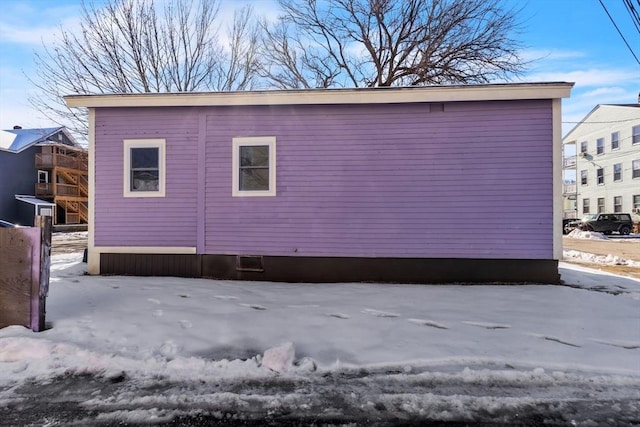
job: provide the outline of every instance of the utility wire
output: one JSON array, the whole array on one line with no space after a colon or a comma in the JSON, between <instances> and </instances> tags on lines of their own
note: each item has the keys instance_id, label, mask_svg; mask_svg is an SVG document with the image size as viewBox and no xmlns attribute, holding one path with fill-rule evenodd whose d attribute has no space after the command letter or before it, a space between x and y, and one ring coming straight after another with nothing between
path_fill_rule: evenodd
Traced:
<instances>
[{"instance_id":1,"label":"utility wire","mask_svg":"<svg viewBox=\"0 0 640 427\"><path fill-rule=\"evenodd\" d=\"M623 0L623 1L628 12L639 34L640 34L640 15L636 10L631 0ZM638 3L640 7L640 0L638 0Z\"/></svg>"},{"instance_id":2,"label":"utility wire","mask_svg":"<svg viewBox=\"0 0 640 427\"><path fill-rule=\"evenodd\" d=\"M602 0L599 0L599 2L616 29L626 45L635 59L637 61L640 66L640 61L629 44L617 25L607 9Z\"/></svg>"}]
</instances>

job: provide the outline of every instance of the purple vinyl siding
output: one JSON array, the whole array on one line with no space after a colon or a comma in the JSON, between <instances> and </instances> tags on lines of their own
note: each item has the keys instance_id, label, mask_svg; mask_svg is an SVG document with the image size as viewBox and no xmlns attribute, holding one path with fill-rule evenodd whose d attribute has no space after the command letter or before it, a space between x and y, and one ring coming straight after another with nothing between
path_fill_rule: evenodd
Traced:
<instances>
[{"instance_id":1,"label":"purple vinyl siding","mask_svg":"<svg viewBox=\"0 0 640 427\"><path fill-rule=\"evenodd\" d=\"M322 106L219 108L207 116L206 253L323 256L452 257L498 258L552 258L552 154L551 102L447 103L445 112L429 113L428 105ZM277 136L277 196L272 198L231 198L231 139L235 136Z\"/></svg>"},{"instance_id":2,"label":"purple vinyl siding","mask_svg":"<svg viewBox=\"0 0 640 427\"><path fill-rule=\"evenodd\" d=\"M430 112L429 104L354 105L176 108L97 109L96 117L96 174L95 245L100 246L198 246L198 253L311 256L553 259L552 112L551 101L446 102L444 112ZM231 197L232 137L275 136L277 147L277 195L273 197ZM167 159L166 198L123 199L122 140L131 138L166 138Z\"/></svg>"},{"instance_id":3,"label":"purple vinyl siding","mask_svg":"<svg viewBox=\"0 0 640 427\"><path fill-rule=\"evenodd\" d=\"M96 133L95 156L96 160L95 199L95 245L100 246L195 246L196 232L197 173L196 162L198 155L198 110L188 108L176 109L168 108L159 110L122 108L101 110L96 116ZM123 139L147 139L166 138L166 198L123 198Z\"/></svg>"}]
</instances>

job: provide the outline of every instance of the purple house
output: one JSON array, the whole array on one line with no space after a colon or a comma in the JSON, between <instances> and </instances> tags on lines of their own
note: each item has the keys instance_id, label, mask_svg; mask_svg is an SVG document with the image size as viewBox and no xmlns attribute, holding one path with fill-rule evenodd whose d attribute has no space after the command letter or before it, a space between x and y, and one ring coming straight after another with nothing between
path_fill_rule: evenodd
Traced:
<instances>
[{"instance_id":1,"label":"purple house","mask_svg":"<svg viewBox=\"0 0 640 427\"><path fill-rule=\"evenodd\" d=\"M561 227L561 98L568 97L572 84L563 82L432 87L241 92L66 96L69 107L88 107L90 124L88 273L94 274L170 275L230 279L321 282L359 281L421 283L468 282L559 282L557 263L562 254Z\"/></svg>"}]
</instances>

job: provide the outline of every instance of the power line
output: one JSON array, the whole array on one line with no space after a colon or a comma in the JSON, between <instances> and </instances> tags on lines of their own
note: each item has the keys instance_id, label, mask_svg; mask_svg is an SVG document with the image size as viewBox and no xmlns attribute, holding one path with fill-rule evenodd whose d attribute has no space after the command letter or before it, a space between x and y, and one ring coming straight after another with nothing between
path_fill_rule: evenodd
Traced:
<instances>
[{"instance_id":1,"label":"power line","mask_svg":"<svg viewBox=\"0 0 640 427\"><path fill-rule=\"evenodd\" d=\"M629 44L617 25L607 9L602 0L599 0L599 2L616 29L626 45L631 53L638 63L640 66L640 61Z\"/></svg>"},{"instance_id":2,"label":"power line","mask_svg":"<svg viewBox=\"0 0 640 427\"><path fill-rule=\"evenodd\" d=\"M628 12L639 34L640 34L640 14L636 11L635 7L632 2L632 0L623 0L623 1ZM638 4L640 7L640 0L638 0Z\"/></svg>"}]
</instances>

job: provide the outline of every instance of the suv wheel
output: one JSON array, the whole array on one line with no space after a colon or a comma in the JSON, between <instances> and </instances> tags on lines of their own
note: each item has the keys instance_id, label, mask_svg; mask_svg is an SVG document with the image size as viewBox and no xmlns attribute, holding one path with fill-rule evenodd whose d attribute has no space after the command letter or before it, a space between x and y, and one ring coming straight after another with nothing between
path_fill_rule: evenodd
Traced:
<instances>
[{"instance_id":1,"label":"suv wheel","mask_svg":"<svg viewBox=\"0 0 640 427\"><path fill-rule=\"evenodd\" d=\"M626 235L630 234L630 227L626 225L620 227L619 232L621 235Z\"/></svg>"}]
</instances>

